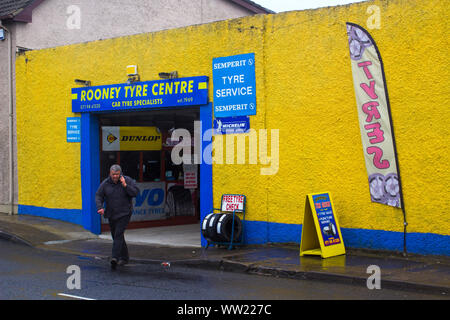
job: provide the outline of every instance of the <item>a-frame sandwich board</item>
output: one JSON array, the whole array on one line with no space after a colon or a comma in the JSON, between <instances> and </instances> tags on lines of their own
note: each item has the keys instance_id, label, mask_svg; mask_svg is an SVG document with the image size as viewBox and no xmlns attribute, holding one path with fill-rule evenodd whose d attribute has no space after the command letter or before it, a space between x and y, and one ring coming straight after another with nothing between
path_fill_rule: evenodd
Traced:
<instances>
[{"instance_id":1,"label":"a-frame sandwich board","mask_svg":"<svg viewBox=\"0 0 450 320\"><path fill-rule=\"evenodd\" d=\"M305 210L303 222L300 249L300 256L307 255L319 255L324 258L345 254L345 249L337 217L335 213L333 203L329 192L320 193L308 194L306 198Z\"/></svg>"}]
</instances>

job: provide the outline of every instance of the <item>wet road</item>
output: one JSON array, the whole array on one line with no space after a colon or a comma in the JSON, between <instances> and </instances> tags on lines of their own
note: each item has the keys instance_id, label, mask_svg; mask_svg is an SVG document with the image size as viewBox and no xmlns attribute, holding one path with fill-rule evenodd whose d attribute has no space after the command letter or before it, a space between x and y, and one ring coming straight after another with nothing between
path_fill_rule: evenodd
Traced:
<instances>
[{"instance_id":1,"label":"wet road","mask_svg":"<svg viewBox=\"0 0 450 320\"><path fill-rule=\"evenodd\" d=\"M62 294L78 296L79 298L102 299L135 300L146 299L183 300L190 299L194 300L209 299L241 300L254 299L258 300L327 299L361 299L368 300L391 299L448 299L448 296L431 295L420 293L382 289L378 290L370 290L365 287L316 281L277 278L192 268L174 267L165 268L159 265L141 264L129 264L112 272L107 261L94 258L87 258L64 253L40 250L0 240L0 299L29 299L33 300L70 299ZM78 266L80 271L80 289L68 289L67 284L68 280L74 273L67 273L67 268L72 265ZM72 276L68 285L76 286L77 282Z\"/></svg>"}]
</instances>

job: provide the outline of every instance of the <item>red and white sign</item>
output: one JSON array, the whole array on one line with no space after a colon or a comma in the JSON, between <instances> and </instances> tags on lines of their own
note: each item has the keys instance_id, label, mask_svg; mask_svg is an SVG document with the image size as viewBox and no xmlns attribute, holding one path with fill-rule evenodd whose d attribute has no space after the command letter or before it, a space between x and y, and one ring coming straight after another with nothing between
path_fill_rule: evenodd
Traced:
<instances>
[{"instance_id":1,"label":"red and white sign","mask_svg":"<svg viewBox=\"0 0 450 320\"><path fill-rule=\"evenodd\" d=\"M194 164L195 165L188 165L184 164L183 166L184 174L184 188L187 189L195 189L198 187L197 182L198 170L198 166Z\"/></svg>"},{"instance_id":2,"label":"red and white sign","mask_svg":"<svg viewBox=\"0 0 450 320\"><path fill-rule=\"evenodd\" d=\"M244 210L244 201L245 197L242 195L223 195L222 199L222 203L221 210L224 211L239 211L243 212Z\"/></svg>"}]
</instances>

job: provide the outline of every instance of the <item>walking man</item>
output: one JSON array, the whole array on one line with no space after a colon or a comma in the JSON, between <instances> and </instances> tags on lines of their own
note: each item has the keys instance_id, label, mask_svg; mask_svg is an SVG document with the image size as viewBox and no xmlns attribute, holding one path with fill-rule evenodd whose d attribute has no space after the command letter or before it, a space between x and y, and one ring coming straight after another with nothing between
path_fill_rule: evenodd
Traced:
<instances>
[{"instance_id":1,"label":"walking man","mask_svg":"<svg viewBox=\"0 0 450 320\"><path fill-rule=\"evenodd\" d=\"M126 228L130 220L132 213L132 198L138 196L139 190L134 180L127 176L123 176L120 165L112 165L110 169L110 175L100 185L95 196L97 211L98 213L108 219L113 241L111 264L111 268L115 269L117 264L122 265L128 263L129 258L128 249L125 241L124 234ZM106 201L106 210L103 205Z\"/></svg>"}]
</instances>

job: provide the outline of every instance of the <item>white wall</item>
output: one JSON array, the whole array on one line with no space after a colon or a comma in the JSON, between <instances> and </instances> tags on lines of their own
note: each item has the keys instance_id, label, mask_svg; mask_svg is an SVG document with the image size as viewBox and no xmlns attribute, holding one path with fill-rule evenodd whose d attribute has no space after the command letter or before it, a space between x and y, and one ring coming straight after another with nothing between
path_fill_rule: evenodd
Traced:
<instances>
[{"instance_id":1,"label":"white wall","mask_svg":"<svg viewBox=\"0 0 450 320\"><path fill-rule=\"evenodd\" d=\"M249 11L229 1L222 0L129 0L46 0L33 11L33 22L28 24L18 24L17 31L17 45L34 49L53 47L69 44L155 31L180 27L239 17L251 14ZM68 22L79 20L79 28L71 29L67 26ZM79 15L67 13L73 8L77 8Z\"/></svg>"}]
</instances>

